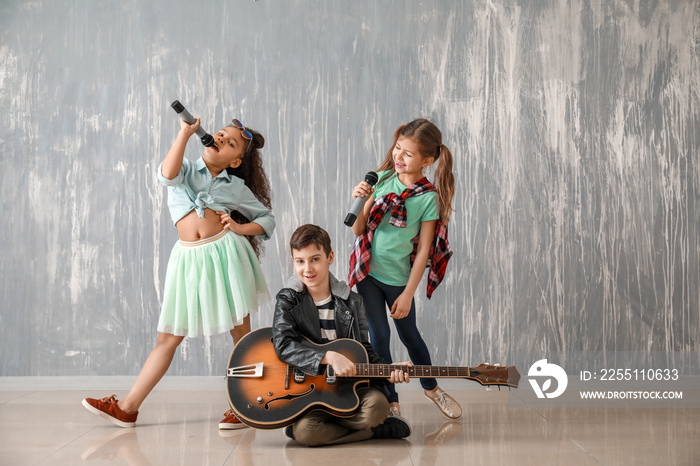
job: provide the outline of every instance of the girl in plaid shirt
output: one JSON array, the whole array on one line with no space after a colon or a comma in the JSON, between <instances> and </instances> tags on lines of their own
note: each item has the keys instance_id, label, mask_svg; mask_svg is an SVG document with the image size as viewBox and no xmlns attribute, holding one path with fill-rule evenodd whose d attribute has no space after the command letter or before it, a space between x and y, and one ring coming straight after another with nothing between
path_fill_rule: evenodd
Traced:
<instances>
[{"instance_id":1,"label":"girl in plaid shirt","mask_svg":"<svg viewBox=\"0 0 700 466\"><path fill-rule=\"evenodd\" d=\"M426 267L430 268L427 293L429 298L443 278L448 261L452 254L447 238L447 227L452 209L451 204L454 193L453 156L442 142L441 132L433 123L425 119L417 119L398 128L394 135L394 143L378 171L379 181L374 189L364 180L353 189L353 198L362 197L368 198L351 229L356 236L352 252L348 281L350 286L357 285L358 292L363 298L366 309L372 345L380 356L391 362L390 331L386 310L388 306L398 333L414 364L431 365L430 354L416 324L414 295L421 280ZM462 409L454 399L440 388L434 378L421 378L421 384L425 395L435 403L445 416L454 419L461 417ZM390 408L393 414L400 415L398 395L391 385ZM422 171L433 164L437 163L435 171L435 184L429 182Z\"/></svg>"}]
</instances>

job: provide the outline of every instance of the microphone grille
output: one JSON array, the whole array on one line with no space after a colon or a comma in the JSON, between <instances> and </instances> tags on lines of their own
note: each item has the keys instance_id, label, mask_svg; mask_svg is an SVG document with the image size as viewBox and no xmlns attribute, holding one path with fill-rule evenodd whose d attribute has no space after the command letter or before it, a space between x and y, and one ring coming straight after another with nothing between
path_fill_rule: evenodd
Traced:
<instances>
[{"instance_id":1,"label":"microphone grille","mask_svg":"<svg viewBox=\"0 0 700 466\"><path fill-rule=\"evenodd\" d=\"M371 171L366 174L364 181L365 180L370 186L374 186L378 181L378 174L373 171Z\"/></svg>"}]
</instances>

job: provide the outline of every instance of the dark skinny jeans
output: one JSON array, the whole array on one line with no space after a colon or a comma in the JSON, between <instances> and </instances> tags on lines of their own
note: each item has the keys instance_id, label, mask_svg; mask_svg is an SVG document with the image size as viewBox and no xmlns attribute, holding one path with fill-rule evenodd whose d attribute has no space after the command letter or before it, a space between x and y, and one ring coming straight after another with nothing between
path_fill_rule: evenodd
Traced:
<instances>
[{"instance_id":1,"label":"dark skinny jeans","mask_svg":"<svg viewBox=\"0 0 700 466\"><path fill-rule=\"evenodd\" d=\"M358 292L363 298L369 326L371 345L378 354L389 362L393 362L390 350L390 329L387 314L394 302L404 290L406 286L393 286L385 284L370 276L368 276L356 285ZM409 315L402 319L392 319L400 339L407 350L411 361L416 365L431 365L430 353L416 325L416 318L415 301L412 300ZM433 378L421 378L420 382L423 389L432 391L437 385L437 381ZM390 393L389 402L398 402L398 395L395 390L394 384L389 384Z\"/></svg>"}]
</instances>

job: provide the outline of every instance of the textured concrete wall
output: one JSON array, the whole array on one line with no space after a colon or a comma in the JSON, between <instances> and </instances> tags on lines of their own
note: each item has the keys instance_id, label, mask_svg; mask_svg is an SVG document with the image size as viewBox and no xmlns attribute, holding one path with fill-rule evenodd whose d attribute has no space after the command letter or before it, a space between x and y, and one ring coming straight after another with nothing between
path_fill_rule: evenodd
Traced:
<instances>
[{"instance_id":1,"label":"textured concrete wall","mask_svg":"<svg viewBox=\"0 0 700 466\"><path fill-rule=\"evenodd\" d=\"M135 375L153 346L166 262L176 237L155 172L179 128L169 102L178 98L213 132L235 116L266 135L265 164L272 182L278 226L261 263L273 291L279 289L292 272L286 245L291 232L301 223L314 222L327 228L335 241L337 276L346 276L351 234L342 224L353 186L382 160L397 126L420 115L435 120L454 154L457 183L451 238L455 253L446 280L429 302L421 285L418 320L437 364L471 365L484 361L507 361L517 351L699 350L699 237L700 9L697 2L668 0L554 1L234 1L5 1L0 4L0 201L6 239L0 243L0 375ZM229 335L185 340L169 375L222 375L232 346ZM271 303L254 316L254 327L271 324ZM198 140L191 140L187 155L194 159L202 153Z\"/></svg>"}]
</instances>

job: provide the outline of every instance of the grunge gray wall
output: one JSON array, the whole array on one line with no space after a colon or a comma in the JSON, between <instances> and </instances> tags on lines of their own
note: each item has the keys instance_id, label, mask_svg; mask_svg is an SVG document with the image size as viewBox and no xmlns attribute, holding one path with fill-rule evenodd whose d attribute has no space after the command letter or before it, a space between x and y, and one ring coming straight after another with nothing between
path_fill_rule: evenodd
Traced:
<instances>
[{"instance_id":1,"label":"grunge gray wall","mask_svg":"<svg viewBox=\"0 0 700 466\"><path fill-rule=\"evenodd\" d=\"M154 344L165 268L176 234L167 211L165 191L154 174L179 127L169 102L179 98L213 132L235 116L266 135L265 165L271 178L278 226L261 263L272 290L277 291L292 272L286 244L295 226L311 221L327 228L335 241L337 276L346 276L351 234L342 224L353 186L382 160L397 126L419 116L436 121L456 159L457 188L450 234L455 253L446 280L429 302L419 288L419 324L438 364L471 365L484 361L507 362L516 351L699 351L700 237L697 227L700 195L698 148L700 136L700 6L692 0L530 1L253 1L3 1L0 5L0 199L5 238L0 244L0 376L135 375ZM229 335L185 340L169 375L222 375L232 347ZM255 328L271 324L272 304L265 305L253 319ZM194 159L202 153L198 140L191 140L187 155Z\"/></svg>"}]
</instances>

